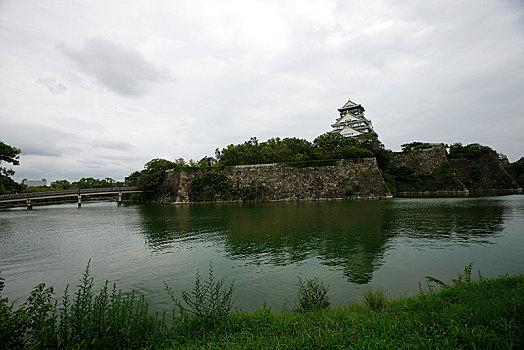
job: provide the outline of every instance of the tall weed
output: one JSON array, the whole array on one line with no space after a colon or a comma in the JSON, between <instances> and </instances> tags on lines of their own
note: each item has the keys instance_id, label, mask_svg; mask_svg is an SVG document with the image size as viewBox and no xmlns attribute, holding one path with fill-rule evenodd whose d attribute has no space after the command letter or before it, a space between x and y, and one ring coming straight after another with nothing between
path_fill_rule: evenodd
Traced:
<instances>
[{"instance_id":1,"label":"tall weed","mask_svg":"<svg viewBox=\"0 0 524 350\"><path fill-rule=\"evenodd\" d=\"M177 306L182 317L194 317L206 324L214 324L218 323L226 317L231 311L236 298L233 298L234 286L234 281L227 287L224 286L227 277L225 276L217 280L214 275L212 263L209 263L209 277L207 281L203 281L198 270L197 270L194 288L190 291L181 291L182 300L179 300L175 295L171 287L164 281L165 286L168 293L175 304Z\"/></svg>"},{"instance_id":2,"label":"tall weed","mask_svg":"<svg viewBox=\"0 0 524 350\"><path fill-rule=\"evenodd\" d=\"M471 283L472 281L471 275L472 277L473 262L471 262L464 267L464 272L462 273L459 272L457 275L457 278L453 278L450 280L454 283L451 285L431 276L425 276L426 281L428 286L431 291L437 288L443 289L451 287L453 285L464 283ZM479 281L482 281L482 276L479 270L479 273L478 271Z\"/></svg>"},{"instance_id":3,"label":"tall weed","mask_svg":"<svg viewBox=\"0 0 524 350\"><path fill-rule=\"evenodd\" d=\"M298 303L297 310L302 312L315 309L327 309L330 304L328 295L329 287L324 285L322 281L317 278L308 279L304 280L298 277L298 294L297 299Z\"/></svg>"}]
</instances>

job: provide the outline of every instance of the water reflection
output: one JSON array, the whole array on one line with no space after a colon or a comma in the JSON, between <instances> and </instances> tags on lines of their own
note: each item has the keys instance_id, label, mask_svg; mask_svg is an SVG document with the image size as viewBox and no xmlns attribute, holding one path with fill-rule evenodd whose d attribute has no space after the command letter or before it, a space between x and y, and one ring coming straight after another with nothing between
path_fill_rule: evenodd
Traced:
<instances>
[{"instance_id":1,"label":"water reflection","mask_svg":"<svg viewBox=\"0 0 524 350\"><path fill-rule=\"evenodd\" d=\"M177 206L155 205L143 205L138 207L147 245L156 253L170 252L176 249L191 249L193 241L213 245L224 257L250 265L284 266L291 264L307 264L316 262L342 271L349 282L363 284L370 282L374 273L383 263L385 253L394 245L393 238L401 237L412 241L412 245L428 245L442 247L459 243L489 243L489 237L503 230L504 205L495 200L446 199L401 200L354 202L313 202L191 205Z\"/></svg>"},{"instance_id":2,"label":"water reflection","mask_svg":"<svg viewBox=\"0 0 524 350\"><path fill-rule=\"evenodd\" d=\"M489 244L493 236L501 232L504 228L503 221L505 207L504 202L493 199L470 199L457 198L453 199L408 199L395 201L394 205L386 207L384 229L394 235L400 235L411 240L412 244L417 245L439 247L443 248L462 243L472 243Z\"/></svg>"}]
</instances>

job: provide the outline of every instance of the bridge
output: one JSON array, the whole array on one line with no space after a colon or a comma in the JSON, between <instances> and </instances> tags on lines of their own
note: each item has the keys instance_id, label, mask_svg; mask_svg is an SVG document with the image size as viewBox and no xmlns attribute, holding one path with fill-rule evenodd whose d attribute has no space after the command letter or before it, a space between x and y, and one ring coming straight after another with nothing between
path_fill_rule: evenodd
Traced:
<instances>
[{"instance_id":1,"label":"bridge","mask_svg":"<svg viewBox=\"0 0 524 350\"><path fill-rule=\"evenodd\" d=\"M56 191L36 192L32 192L16 194L0 195L0 203L17 202L25 201L27 209L32 209L33 201L35 200L55 198L77 197L78 207L81 207L81 200L82 196L92 196L117 194L117 203L120 205L122 201L122 195L125 193L139 193L143 191L135 187L110 187L106 188L94 188L86 189L64 190Z\"/></svg>"}]
</instances>

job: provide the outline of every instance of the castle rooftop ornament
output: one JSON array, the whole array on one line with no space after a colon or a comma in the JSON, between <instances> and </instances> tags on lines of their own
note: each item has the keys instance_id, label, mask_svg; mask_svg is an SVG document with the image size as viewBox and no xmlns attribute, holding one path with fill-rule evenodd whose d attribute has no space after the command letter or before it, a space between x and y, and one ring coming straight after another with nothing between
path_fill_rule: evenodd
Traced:
<instances>
[{"instance_id":1,"label":"castle rooftop ornament","mask_svg":"<svg viewBox=\"0 0 524 350\"><path fill-rule=\"evenodd\" d=\"M366 133L370 133L374 132L371 121L365 118L364 113L364 107L348 99L344 106L338 109L340 116L336 121L336 123L332 124L333 129L331 132L340 134L346 137L354 137Z\"/></svg>"}]
</instances>

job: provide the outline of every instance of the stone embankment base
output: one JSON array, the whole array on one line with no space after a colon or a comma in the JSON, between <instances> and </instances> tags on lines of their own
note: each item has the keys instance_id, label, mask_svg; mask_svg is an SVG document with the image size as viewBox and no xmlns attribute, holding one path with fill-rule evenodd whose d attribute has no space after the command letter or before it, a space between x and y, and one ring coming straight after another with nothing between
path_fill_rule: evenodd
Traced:
<instances>
[{"instance_id":1,"label":"stone embankment base","mask_svg":"<svg viewBox=\"0 0 524 350\"><path fill-rule=\"evenodd\" d=\"M385 200L395 198L391 195L387 195L383 196L369 196L365 197L361 196L348 197L328 198L288 198L282 199L260 200L253 200L249 201L237 200L222 201L222 200L210 202L204 202L182 201L176 201L168 203L170 204L176 204L174 205L183 204L197 204L220 203L238 203L261 202L291 202L314 201L333 201L356 200Z\"/></svg>"}]
</instances>

